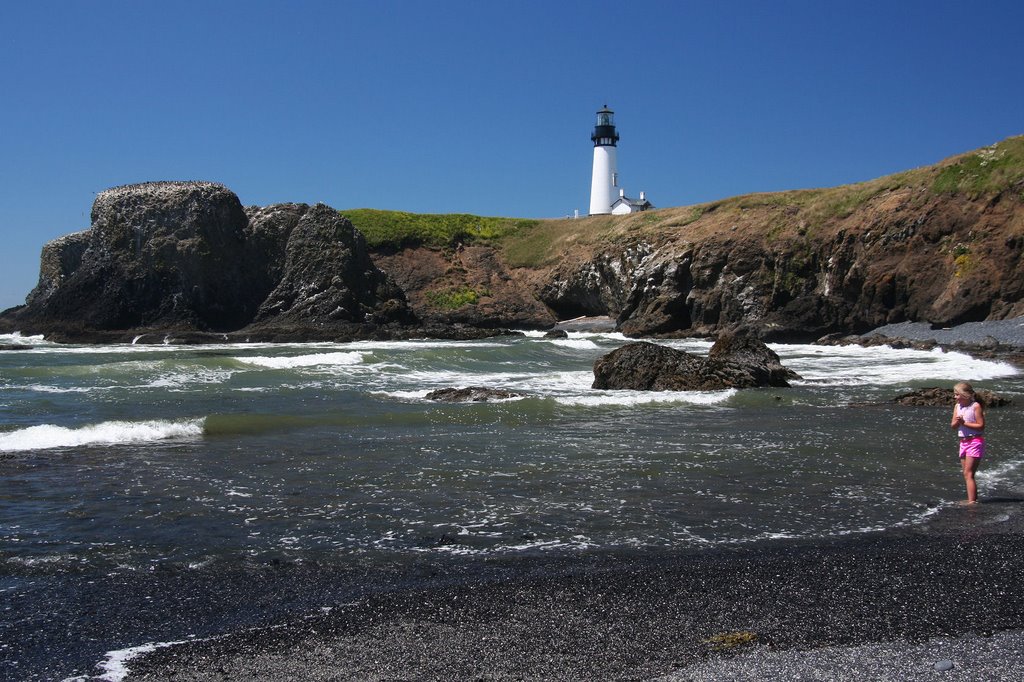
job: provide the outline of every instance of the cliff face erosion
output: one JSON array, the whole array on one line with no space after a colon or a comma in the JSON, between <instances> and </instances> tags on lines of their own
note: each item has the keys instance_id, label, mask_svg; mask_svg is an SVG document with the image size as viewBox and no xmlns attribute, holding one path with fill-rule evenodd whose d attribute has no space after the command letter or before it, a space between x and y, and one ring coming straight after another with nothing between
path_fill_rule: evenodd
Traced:
<instances>
[{"instance_id":1,"label":"cliff face erosion","mask_svg":"<svg viewBox=\"0 0 1024 682\"><path fill-rule=\"evenodd\" d=\"M893 187L866 198L857 208L824 218L812 210L773 195L753 196L703 207L699 217L673 232L638 229L635 238L623 236L617 248L601 249L591 257L566 259L555 267L540 296L553 309L567 313L610 313L627 336L686 332L712 335L724 328L742 326L756 331L763 339L813 339L833 332L860 333L891 322L926 321L943 326L987 319L1002 319L1023 314L1024 268L1020 259L1024 242L1024 215L1020 190L982 197L936 196L912 187Z\"/></svg>"},{"instance_id":2,"label":"cliff face erosion","mask_svg":"<svg viewBox=\"0 0 1024 682\"><path fill-rule=\"evenodd\" d=\"M1024 137L1019 137L927 167L840 188L750 195L704 204L628 215L522 222L502 231L462 230L446 244L406 237L366 244L358 216L351 221L327 206L296 204L243 208L234 193L213 183L154 183L111 189L96 197L90 229L55 240L43 248L39 283L22 306L0 314L0 330L50 334L59 338L151 330L213 332L292 340L411 334L420 329L445 334L452 328L543 328L576 316L611 316L626 335L713 335L740 328L769 340L812 340L828 333L860 333L894 321L927 321L941 326L1024 315Z\"/></svg>"}]
</instances>

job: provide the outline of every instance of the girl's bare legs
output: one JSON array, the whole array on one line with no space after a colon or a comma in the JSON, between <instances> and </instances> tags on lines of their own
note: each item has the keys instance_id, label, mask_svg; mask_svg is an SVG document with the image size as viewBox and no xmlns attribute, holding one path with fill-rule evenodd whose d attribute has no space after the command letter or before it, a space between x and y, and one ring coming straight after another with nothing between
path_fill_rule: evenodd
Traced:
<instances>
[{"instance_id":1,"label":"girl's bare legs","mask_svg":"<svg viewBox=\"0 0 1024 682\"><path fill-rule=\"evenodd\" d=\"M968 503L977 503L977 487L975 479L975 474L980 462L980 458L970 457L963 457L962 464L963 474L966 486Z\"/></svg>"}]
</instances>

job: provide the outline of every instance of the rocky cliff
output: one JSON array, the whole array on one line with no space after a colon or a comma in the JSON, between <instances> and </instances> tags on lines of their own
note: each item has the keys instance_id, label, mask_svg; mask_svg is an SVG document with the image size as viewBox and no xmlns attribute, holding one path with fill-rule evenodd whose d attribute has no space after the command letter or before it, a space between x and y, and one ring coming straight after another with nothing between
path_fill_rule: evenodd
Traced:
<instances>
[{"instance_id":1,"label":"rocky cliff","mask_svg":"<svg viewBox=\"0 0 1024 682\"><path fill-rule=\"evenodd\" d=\"M812 340L829 333L858 333L899 321L926 321L940 326L1024 316L1024 137L1018 137L932 166L846 187L744 196L697 206L665 209L628 216L601 216L574 220L544 221L536 227L490 242L505 270L493 270L525 287L560 320L586 315L612 316L626 335L716 335L725 330L743 329L769 340ZM471 271L460 276L466 287L487 277L487 272ZM422 306L414 290L430 290L434 281L406 288L411 300ZM392 259L388 269L401 282L401 264Z\"/></svg>"},{"instance_id":2,"label":"rocky cliff","mask_svg":"<svg viewBox=\"0 0 1024 682\"><path fill-rule=\"evenodd\" d=\"M562 314L608 314L616 317L621 330L629 335L686 333L715 335L724 328L743 326L768 339L812 339L831 332L859 333L889 323L911 320L949 326L963 322L1023 315L1024 270L1021 259L1024 242L1024 214L1020 189L982 197L930 195L914 187L891 187L873 194L854 209L826 217L798 203L806 197L752 196L691 209L700 215L693 219L678 210L659 215L661 230L635 223L593 254L579 253L558 263L539 295L542 300Z\"/></svg>"},{"instance_id":3,"label":"rocky cliff","mask_svg":"<svg viewBox=\"0 0 1024 682\"><path fill-rule=\"evenodd\" d=\"M39 285L28 295L25 306L5 312L0 319L0 329L49 334L52 338L109 340L121 332L240 332L250 337L299 333L302 338L329 338L350 334L354 326L409 323L413 320L400 289L371 262L362 236L334 210L322 205L288 204L244 210L236 195L220 184L199 182L161 182L118 187L100 193L94 202L91 228L53 241L43 248Z\"/></svg>"},{"instance_id":4,"label":"rocky cliff","mask_svg":"<svg viewBox=\"0 0 1024 682\"><path fill-rule=\"evenodd\" d=\"M518 324L538 327L581 315L608 315L629 336L684 335L715 336L726 330L742 329L769 340L813 340L830 333L859 333L892 323L915 320L941 326L1023 315L1024 283L1024 137L1016 137L935 165L849 186L740 197L696 206L666 209L631 215L543 221L482 242L461 235L455 244L384 250L374 256L404 289L419 317L447 318L474 325ZM445 308L445 291L473 292L474 300Z\"/></svg>"},{"instance_id":5,"label":"rocky cliff","mask_svg":"<svg viewBox=\"0 0 1024 682\"><path fill-rule=\"evenodd\" d=\"M0 331L42 332L66 338L97 331L163 329L234 333L245 338L343 338L355 335L453 334L452 329L543 328L576 316L612 316L626 335L717 335L726 330L742 330L768 340L812 340L830 333L858 333L904 320L946 325L1024 316L1024 137L1017 137L931 166L845 187L743 196L705 204L628 215L558 220L467 223L468 215L432 243L421 220L414 235L403 234L396 222L381 229L391 241L375 237L369 249L357 210L355 225L329 207L290 204L244 209L233 192L212 183L152 183L112 189L97 196L90 229L55 240L43 248L39 283L21 307L0 314Z\"/></svg>"}]
</instances>

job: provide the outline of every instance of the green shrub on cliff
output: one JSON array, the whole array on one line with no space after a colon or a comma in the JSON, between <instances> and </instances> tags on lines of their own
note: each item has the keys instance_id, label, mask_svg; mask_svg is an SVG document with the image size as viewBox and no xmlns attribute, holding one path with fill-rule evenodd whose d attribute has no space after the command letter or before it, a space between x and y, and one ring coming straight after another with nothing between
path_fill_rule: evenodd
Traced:
<instances>
[{"instance_id":1,"label":"green shrub on cliff","mask_svg":"<svg viewBox=\"0 0 1024 682\"><path fill-rule=\"evenodd\" d=\"M434 291L426 292L425 295L428 301L437 307L447 309L456 309L466 305L476 305L479 301L480 297L490 295L489 291L478 292L472 288L464 286L441 291Z\"/></svg>"},{"instance_id":2,"label":"green shrub on cliff","mask_svg":"<svg viewBox=\"0 0 1024 682\"><path fill-rule=\"evenodd\" d=\"M467 214L420 214L372 209L340 210L365 237L368 245L372 248L388 247L397 248L421 245L439 247L453 246L460 243L471 243L477 241L490 241L537 222L507 218L483 217Z\"/></svg>"}]
</instances>

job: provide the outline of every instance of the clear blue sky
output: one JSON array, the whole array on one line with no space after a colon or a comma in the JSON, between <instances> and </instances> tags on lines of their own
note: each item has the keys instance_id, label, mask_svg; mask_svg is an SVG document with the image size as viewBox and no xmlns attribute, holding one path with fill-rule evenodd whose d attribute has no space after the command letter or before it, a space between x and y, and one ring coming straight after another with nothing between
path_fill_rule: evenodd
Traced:
<instances>
[{"instance_id":1,"label":"clear blue sky","mask_svg":"<svg viewBox=\"0 0 1024 682\"><path fill-rule=\"evenodd\" d=\"M87 227L94 194L114 185L157 180L213 180L229 186L246 205L291 201L433 213L461 212L515 217L557 217L588 209L594 114L605 102L617 113L620 184L634 197L643 189L658 207L688 205L751 192L839 185L935 162L1024 132L1024 4L1018 0L688 1L434 0L300 1L8 1L0 4L0 239L0 309L21 303L38 277L38 255L45 241Z\"/></svg>"}]
</instances>

